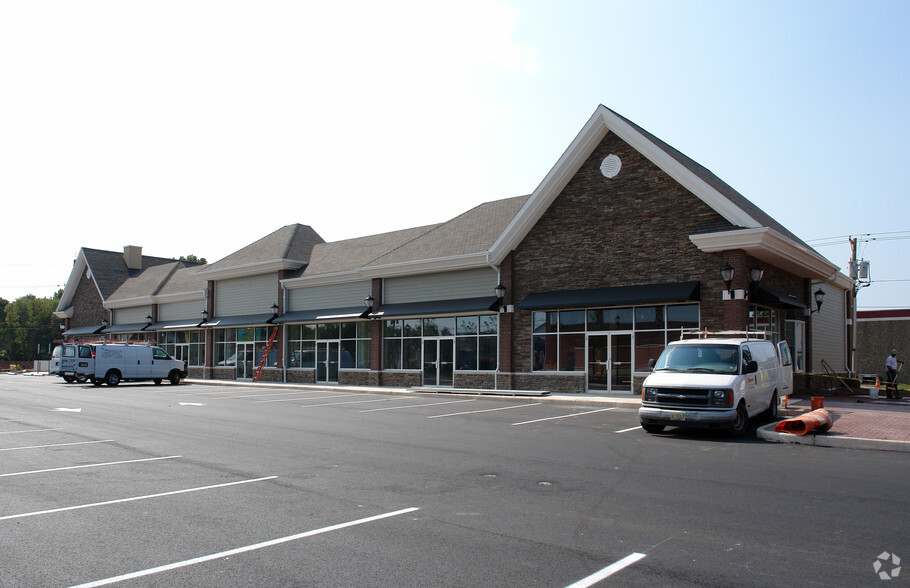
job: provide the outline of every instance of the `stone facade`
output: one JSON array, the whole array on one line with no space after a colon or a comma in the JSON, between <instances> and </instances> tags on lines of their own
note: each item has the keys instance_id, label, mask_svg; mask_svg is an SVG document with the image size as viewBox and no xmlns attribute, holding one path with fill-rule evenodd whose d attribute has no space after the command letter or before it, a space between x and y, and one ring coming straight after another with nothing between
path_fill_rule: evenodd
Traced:
<instances>
[{"instance_id":1,"label":"stone facade","mask_svg":"<svg viewBox=\"0 0 910 588\"><path fill-rule=\"evenodd\" d=\"M101 324L102 319L108 318L108 314L102 305L102 301L94 281L83 274L76 289L72 304L74 309L73 315L68 321L68 328L97 325Z\"/></svg>"}]
</instances>

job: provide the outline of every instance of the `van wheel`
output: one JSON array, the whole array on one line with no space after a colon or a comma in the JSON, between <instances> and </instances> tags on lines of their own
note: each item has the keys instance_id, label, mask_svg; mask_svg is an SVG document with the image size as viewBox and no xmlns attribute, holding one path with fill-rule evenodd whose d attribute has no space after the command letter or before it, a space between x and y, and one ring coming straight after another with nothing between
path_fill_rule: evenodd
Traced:
<instances>
[{"instance_id":1,"label":"van wheel","mask_svg":"<svg viewBox=\"0 0 910 588\"><path fill-rule=\"evenodd\" d=\"M180 373L176 370L172 370L168 378L171 385L178 385L180 382Z\"/></svg>"},{"instance_id":2,"label":"van wheel","mask_svg":"<svg viewBox=\"0 0 910 588\"><path fill-rule=\"evenodd\" d=\"M774 392L772 396L771 402L767 411L765 412L765 416L767 419L772 421L778 419L779 407L779 400L777 392Z\"/></svg>"},{"instance_id":3,"label":"van wheel","mask_svg":"<svg viewBox=\"0 0 910 588\"><path fill-rule=\"evenodd\" d=\"M94 386L99 387L104 383L104 380L96 378L91 378L91 382Z\"/></svg>"},{"instance_id":4,"label":"van wheel","mask_svg":"<svg viewBox=\"0 0 910 588\"><path fill-rule=\"evenodd\" d=\"M154 378L153 381L155 385L159 385L163 382L162 378Z\"/></svg>"},{"instance_id":5,"label":"van wheel","mask_svg":"<svg viewBox=\"0 0 910 588\"><path fill-rule=\"evenodd\" d=\"M665 429L665 425L649 424L641 423L641 427L648 433L652 433L652 434L661 432Z\"/></svg>"},{"instance_id":6,"label":"van wheel","mask_svg":"<svg viewBox=\"0 0 910 588\"><path fill-rule=\"evenodd\" d=\"M75 382L75 377L71 376L63 376L64 381L67 383L71 383Z\"/></svg>"},{"instance_id":7,"label":"van wheel","mask_svg":"<svg viewBox=\"0 0 910 588\"><path fill-rule=\"evenodd\" d=\"M744 435L748 429L749 421L749 417L745 407L744 403L740 403L736 410L736 419L731 430L731 435L735 437L740 437Z\"/></svg>"},{"instance_id":8,"label":"van wheel","mask_svg":"<svg viewBox=\"0 0 910 588\"><path fill-rule=\"evenodd\" d=\"M84 383L88 380L88 376L84 375L77 375L76 374L75 379L78 383Z\"/></svg>"},{"instance_id":9,"label":"van wheel","mask_svg":"<svg viewBox=\"0 0 910 588\"><path fill-rule=\"evenodd\" d=\"M120 383L121 379L121 375L119 371L115 370L111 370L106 374L105 379L105 383L110 386L115 387Z\"/></svg>"}]
</instances>

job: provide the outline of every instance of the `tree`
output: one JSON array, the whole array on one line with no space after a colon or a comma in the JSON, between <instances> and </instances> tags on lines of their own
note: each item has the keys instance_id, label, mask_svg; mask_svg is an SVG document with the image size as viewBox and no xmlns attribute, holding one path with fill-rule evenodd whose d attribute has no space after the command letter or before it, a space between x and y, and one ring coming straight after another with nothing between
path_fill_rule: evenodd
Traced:
<instances>
[{"instance_id":1,"label":"tree","mask_svg":"<svg viewBox=\"0 0 910 588\"><path fill-rule=\"evenodd\" d=\"M180 256L178 261L184 261L192 263L207 264L206 258L198 258L195 254L190 254L186 256Z\"/></svg>"},{"instance_id":2,"label":"tree","mask_svg":"<svg viewBox=\"0 0 910 588\"><path fill-rule=\"evenodd\" d=\"M2 304L2 323L0 323L0 349L4 350L13 361L31 361L39 358L38 348L39 344L42 350L40 357L49 357L50 347L54 340L60 338L58 322L53 315L62 292L58 292L53 298L37 298L33 295L22 296L11 303Z\"/></svg>"}]
</instances>

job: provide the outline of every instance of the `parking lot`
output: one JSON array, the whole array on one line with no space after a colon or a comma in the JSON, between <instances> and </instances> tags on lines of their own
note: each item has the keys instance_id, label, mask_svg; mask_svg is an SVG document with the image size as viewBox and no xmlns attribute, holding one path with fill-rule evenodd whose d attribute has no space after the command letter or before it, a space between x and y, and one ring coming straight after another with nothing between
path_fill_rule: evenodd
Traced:
<instances>
[{"instance_id":1,"label":"parking lot","mask_svg":"<svg viewBox=\"0 0 910 588\"><path fill-rule=\"evenodd\" d=\"M857 459L854 452L765 444L753 439L735 441L714 433L647 435L638 426L635 410L591 404L561 404L533 398L488 398L246 386L124 384L115 389L63 383L57 378L4 377L0 382L0 479L3 501L0 510L0 586L161 586L316 585L323 586L512 585L517 586L738 584L779 586L795 578L874 580L870 567L878 552L907 548L906 526L856 501L866 491L905 507L906 472L888 480L881 473L908 463L903 455ZM779 523L789 518L828 520L813 509L819 503L842 510L838 541L799 529L781 536ZM814 478L805 473L836 457L839 467Z\"/></svg>"}]
</instances>

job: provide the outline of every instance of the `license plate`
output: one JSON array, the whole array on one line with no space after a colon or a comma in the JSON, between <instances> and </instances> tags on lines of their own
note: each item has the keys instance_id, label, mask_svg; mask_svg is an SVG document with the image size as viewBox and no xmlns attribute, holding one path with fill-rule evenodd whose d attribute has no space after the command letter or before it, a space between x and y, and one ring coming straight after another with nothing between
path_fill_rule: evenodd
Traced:
<instances>
[{"instance_id":1,"label":"license plate","mask_svg":"<svg viewBox=\"0 0 910 588\"><path fill-rule=\"evenodd\" d=\"M686 414L683 412L671 412L669 416L670 416L670 420L675 421L685 421L686 419Z\"/></svg>"}]
</instances>

